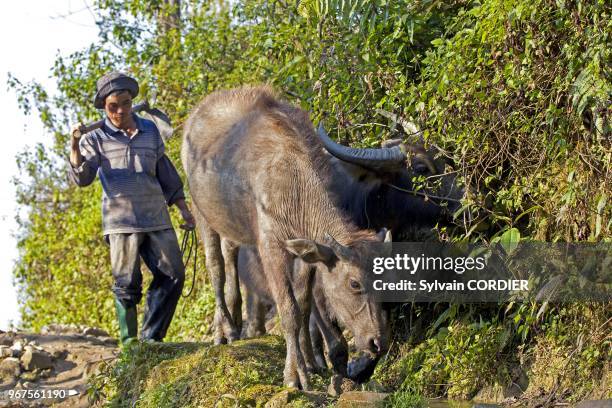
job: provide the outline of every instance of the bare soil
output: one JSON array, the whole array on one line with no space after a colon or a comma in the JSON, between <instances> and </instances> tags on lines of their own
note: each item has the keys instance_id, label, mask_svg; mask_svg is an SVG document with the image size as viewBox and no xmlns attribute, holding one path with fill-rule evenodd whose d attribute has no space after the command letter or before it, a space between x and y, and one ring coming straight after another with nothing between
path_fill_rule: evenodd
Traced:
<instances>
[{"instance_id":1,"label":"bare soil","mask_svg":"<svg viewBox=\"0 0 612 408\"><path fill-rule=\"evenodd\" d=\"M5 376L0 384L0 407L45 407L49 406L74 407L85 407L89 406L87 394L87 376L94 375L102 364L112 362L117 356L119 352L116 341L101 330L68 326L55 326L42 331L46 334L35 334L20 332L0 332L0 345L11 347L18 343L25 349L29 348L43 353L49 353L52 357L52 367L45 369L34 369L26 372L23 362L23 352L13 351L13 357L21 358L21 372L19 376ZM33 399L19 398L8 398L11 390L15 391L32 390L65 390L73 395L62 398Z\"/></svg>"}]
</instances>

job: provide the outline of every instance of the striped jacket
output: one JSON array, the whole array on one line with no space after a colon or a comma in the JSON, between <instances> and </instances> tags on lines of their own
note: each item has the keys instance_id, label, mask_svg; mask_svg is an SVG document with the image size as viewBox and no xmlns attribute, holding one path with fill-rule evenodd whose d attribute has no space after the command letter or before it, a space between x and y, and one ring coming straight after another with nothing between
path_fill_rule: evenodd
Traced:
<instances>
[{"instance_id":1,"label":"striped jacket","mask_svg":"<svg viewBox=\"0 0 612 408\"><path fill-rule=\"evenodd\" d=\"M172 227L167 207L184 197L183 184L175 168L164 152L164 143L157 128L153 122L134 115L137 127L137 133L130 138L126 133L115 127L107 117L102 127L86 134L81 138L79 146L84 160L80 167L69 166L71 179L79 186L86 186L92 183L98 173L103 188L102 207L103 234L155 231Z\"/></svg>"}]
</instances>

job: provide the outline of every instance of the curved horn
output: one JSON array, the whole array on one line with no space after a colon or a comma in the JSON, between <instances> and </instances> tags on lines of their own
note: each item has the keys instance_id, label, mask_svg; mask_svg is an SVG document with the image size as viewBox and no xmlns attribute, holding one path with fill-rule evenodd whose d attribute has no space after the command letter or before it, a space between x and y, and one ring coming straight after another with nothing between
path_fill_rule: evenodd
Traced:
<instances>
[{"instance_id":1,"label":"curved horn","mask_svg":"<svg viewBox=\"0 0 612 408\"><path fill-rule=\"evenodd\" d=\"M337 242L330 234L326 233L325 236L325 240L328 245L332 250L337 257L346 261L351 259L352 255L351 250L347 247Z\"/></svg>"},{"instance_id":2,"label":"curved horn","mask_svg":"<svg viewBox=\"0 0 612 408\"><path fill-rule=\"evenodd\" d=\"M319 124L318 133L319 138L329 153L343 161L351 163L367 168L378 170L397 170L404 167L406 156L405 152L398 146L377 149L369 148L354 148L341 145L332 140L328 135L322 124Z\"/></svg>"}]
</instances>

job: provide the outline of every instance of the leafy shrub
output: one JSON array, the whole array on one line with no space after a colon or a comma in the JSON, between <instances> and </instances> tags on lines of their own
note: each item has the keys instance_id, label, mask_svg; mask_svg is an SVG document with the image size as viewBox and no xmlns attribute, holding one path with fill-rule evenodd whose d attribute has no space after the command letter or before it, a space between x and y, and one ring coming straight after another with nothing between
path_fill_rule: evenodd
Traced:
<instances>
[{"instance_id":1,"label":"leafy shrub","mask_svg":"<svg viewBox=\"0 0 612 408\"><path fill-rule=\"evenodd\" d=\"M612 223L611 178L610 79L606 64L610 61L611 10L606 1L498 0L467 1L302 0L297 7L285 2L254 1L214 2L195 0L189 2L100 0L96 3L101 38L87 49L57 59L52 71L60 92L52 97L38 83L23 83L11 75L8 84L17 91L18 101L25 112L37 111L43 123L55 137L55 145L25 153L19 157L18 204L22 208L19 237L20 258L13 273L22 290L21 300L24 325L37 329L48 322L85 323L116 331L111 301L108 256L99 231L99 185L80 190L68 183L60 158L66 158L69 122L99 119L91 103L97 77L112 68L130 71L141 80L143 98L157 96L156 104L169 113L178 131L195 103L213 90L263 82L274 85L286 98L310 111L314 123L322 121L340 142L372 147L395 134L395 125L376 113L378 107L413 121L423 130L424 139L444 150L469 188L464 205L474 216L460 228L438 228L443 239L490 241L506 235L549 241L610 241ZM507 376L492 364L505 346L514 354L518 347L558 343L559 339L542 343L542 323L564 313L565 307L553 308L539 316L540 305L506 306L513 312L492 314L479 323L464 319L479 311L478 306L465 308L445 321L447 328L412 349L388 369L389 382L432 395L469 396L486 381ZM204 273L198 273L194 297L180 304L171 329L171 339L196 339L207 335L212 313L212 298ZM583 364L575 374L579 380L601 371L602 349L594 344L579 351ZM168 152L180 171L179 136L168 142ZM498 338L509 329L511 338L506 346ZM588 314L588 304L567 308ZM586 384L574 395L585 395L589 388ZM578 341L571 329L566 338ZM181 13L171 5L181 3ZM204 270L201 256L198 270Z\"/></svg>"}]
</instances>

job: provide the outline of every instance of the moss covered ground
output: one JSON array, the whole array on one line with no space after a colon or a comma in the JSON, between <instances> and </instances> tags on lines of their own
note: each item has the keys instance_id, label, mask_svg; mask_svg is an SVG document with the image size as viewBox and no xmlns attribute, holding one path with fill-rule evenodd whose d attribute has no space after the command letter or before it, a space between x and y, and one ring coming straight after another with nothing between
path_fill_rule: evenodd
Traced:
<instances>
[{"instance_id":1,"label":"moss covered ground","mask_svg":"<svg viewBox=\"0 0 612 408\"><path fill-rule=\"evenodd\" d=\"M277 336L265 336L260 338L238 341L228 345L215 346L209 343L136 343L124 349L118 361L92 380L91 395L98 405L117 407L229 407L244 406L263 407L271 398L281 394L291 407L311 407L328 404L324 399L282 387L285 350L284 340ZM315 375L313 379L314 389L323 390L329 379Z\"/></svg>"},{"instance_id":2,"label":"moss covered ground","mask_svg":"<svg viewBox=\"0 0 612 408\"><path fill-rule=\"evenodd\" d=\"M532 340L527 343L516 340L517 328L504 324L510 319L498 320L494 318L453 320L425 333L423 339L398 341L379 364L371 382L363 386L363 390L385 391L392 394L387 400L387 405L395 407L424 407L437 400L449 398L461 403L469 400L499 403L512 406L553 406L558 403L573 403L586 399L612 399L612 362L610 358L609 309L606 305L569 305L559 309L548 318L531 320L532 310L518 309L512 314L517 326L529 324ZM263 337L238 341L228 345L215 346L210 343L136 343L124 349L119 359L91 380L91 398L99 405L114 407L263 407L273 399L277 407L322 407L335 406L337 400L325 394L332 374L311 376L314 393L304 393L282 386L285 344L281 336L268 335Z\"/></svg>"},{"instance_id":3,"label":"moss covered ground","mask_svg":"<svg viewBox=\"0 0 612 408\"><path fill-rule=\"evenodd\" d=\"M456 319L428 330L422 340L398 341L389 354L377 367L374 379L390 390L423 396L427 398L446 398L512 404L516 406L553 406L557 403L574 403L587 399L612 399L612 370L610 326L610 307L605 304L570 304L559 306L548 316L537 316L540 305L530 307L505 305L505 319L490 318L484 320L483 311L476 306L469 306L472 310L454 311L465 315L472 314L471 318ZM525 341L519 337L522 332L528 332L531 340Z\"/></svg>"}]
</instances>

